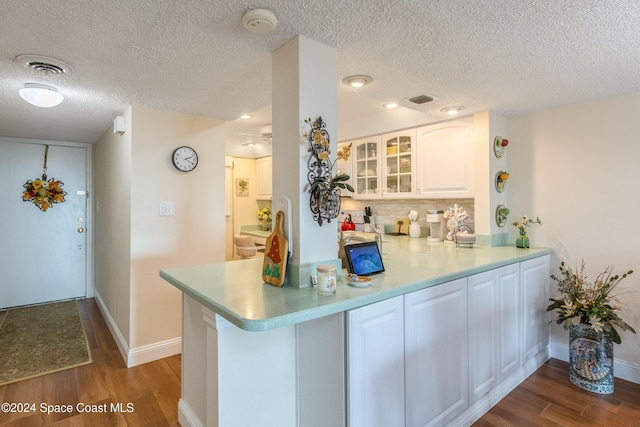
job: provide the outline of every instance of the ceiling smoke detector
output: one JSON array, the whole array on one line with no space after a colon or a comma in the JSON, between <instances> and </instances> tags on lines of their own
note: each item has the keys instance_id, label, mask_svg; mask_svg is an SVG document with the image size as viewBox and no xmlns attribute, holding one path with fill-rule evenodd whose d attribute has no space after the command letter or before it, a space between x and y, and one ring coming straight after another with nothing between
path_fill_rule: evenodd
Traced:
<instances>
[{"instance_id":1,"label":"ceiling smoke detector","mask_svg":"<svg viewBox=\"0 0 640 427\"><path fill-rule=\"evenodd\" d=\"M72 72L72 67L62 61L44 56L36 55L20 55L16 57L16 61L22 64L26 67L35 71L46 74L64 74Z\"/></svg>"},{"instance_id":2,"label":"ceiling smoke detector","mask_svg":"<svg viewBox=\"0 0 640 427\"><path fill-rule=\"evenodd\" d=\"M246 12L242 19L245 28L252 32L260 34L265 34L274 30L277 24L277 19L274 13L268 10L262 9L254 9Z\"/></svg>"}]
</instances>

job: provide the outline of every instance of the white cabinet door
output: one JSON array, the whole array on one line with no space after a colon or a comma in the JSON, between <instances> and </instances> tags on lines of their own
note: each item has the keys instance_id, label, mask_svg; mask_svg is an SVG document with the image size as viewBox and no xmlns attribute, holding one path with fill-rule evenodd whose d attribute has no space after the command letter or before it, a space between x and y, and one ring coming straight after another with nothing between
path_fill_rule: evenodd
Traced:
<instances>
[{"instance_id":1,"label":"white cabinet door","mask_svg":"<svg viewBox=\"0 0 640 427\"><path fill-rule=\"evenodd\" d=\"M380 135L357 140L353 142L352 151L353 162L354 186L355 191L353 195L355 199L366 199L379 198L381 185L380 175L379 154L381 147L381 138Z\"/></svg>"},{"instance_id":2,"label":"white cabinet door","mask_svg":"<svg viewBox=\"0 0 640 427\"><path fill-rule=\"evenodd\" d=\"M520 366L519 325L520 302L519 297L519 267L517 263L468 277L469 307L469 370L470 402L472 403L484 395Z\"/></svg>"},{"instance_id":3,"label":"white cabinet door","mask_svg":"<svg viewBox=\"0 0 640 427\"><path fill-rule=\"evenodd\" d=\"M415 149L416 129L410 129L399 132L382 135L382 151L380 154L383 180L382 183L382 198L411 198L415 197L415 158L414 153Z\"/></svg>"},{"instance_id":4,"label":"white cabinet door","mask_svg":"<svg viewBox=\"0 0 640 427\"><path fill-rule=\"evenodd\" d=\"M520 314L521 310L520 291L520 268L519 264L513 264L496 270L498 291L498 309L496 318L497 322L498 336L498 375L499 381L506 377L512 373L521 365L520 352Z\"/></svg>"},{"instance_id":5,"label":"white cabinet door","mask_svg":"<svg viewBox=\"0 0 640 427\"><path fill-rule=\"evenodd\" d=\"M406 402L406 426L441 426L450 421L468 407L468 352L467 303L467 279L464 278L405 295L405 348Z\"/></svg>"},{"instance_id":6,"label":"white cabinet door","mask_svg":"<svg viewBox=\"0 0 640 427\"><path fill-rule=\"evenodd\" d=\"M497 358L497 348L498 336L497 325L498 303L498 284L495 270L469 276L468 281L469 302L468 306L469 316L469 382L470 402L473 402L491 390L498 383Z\"/></svg>"},{"instance_id":7,"label":"white cabinet door","mask_svg":"<svg viewBox=\"0 0 640 427\"><path fill-rule=\"evenodd\" d=\"M418 197L433 198L450 198L473 197L473 170L474 150L472 126L471 119L464 119L417 128L417 170L416 185Z\"/></svg>"},{"instance_id":8,"label":"white cabinet door","mask_svg":"<svg viewBox=\"0 0 640 427\"><path fill-rule=\"evenodd\" d=\"M399 296L394 298L349 311L347 315L348 346L347 353L348 380L347 384L348 402L348 427L387 427L404 426L404 351L403 322L403 297Z\"/></svg>"},{"instance_id":9,"label":"white cabinet door","mask_svg":"<svg viewBox=\"0 0 640 427\"><path fill-rule=\"evenodd\" d=\"M271 200L272 196L272 156L268 156L256 159L256 199L261 200Z\"/></svg>"},{"instance_id":10,"label":"white cabinet door","mask_svg":"<svg viewBox=\"0 0 640 427\"><path fill-rule=\"evenodd\" d=\"M540 352L545 350L549 341L549 313L545 310L549 303L549 286L550 260L549 255L524 261L520 265L520 275L522 294L522 335L523 345L522 350L523 362L535 357Z\"/></svg>"}]
</instances>

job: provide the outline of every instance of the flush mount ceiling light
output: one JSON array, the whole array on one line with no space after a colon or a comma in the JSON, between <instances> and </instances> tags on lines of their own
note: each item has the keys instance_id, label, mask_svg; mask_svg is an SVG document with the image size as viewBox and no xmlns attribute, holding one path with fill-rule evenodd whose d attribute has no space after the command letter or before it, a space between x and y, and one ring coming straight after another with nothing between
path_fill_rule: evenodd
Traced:
<instances>
[{"instance_id":1,"label":"flush mount ceiling light","mask_svg":"<svg viewBox=\"0 0 640 427\"><path fill-rule=\"evenodd\" d=\"M459 113L460 111L464 110L464 107L462 106L453 106L451 107L447 107L440 110L442 112L451 115L455 115Z\"/></svg>"},{"instance_id":2,"label":"flush mount ceiling light","mask_svg":"<svg viewBox=\"0 0 640 427\"><path fill-rule=\"evenodd\" d=\"M246 12L242 19L244 27L250 31L259 34L265 34L274 30L277 24L277 19L274 13L268 10L262 9L254 9Z\"/></svg>"},{"instance_id":3,"label":"flush mount ceiling light","mask_svg":"<svg viewBox=\"0 0 640 427\"><path fill-rule=\"evenodd\" d=\"M344 84L349 85L355 88L359 88L370 83L373 79L369 76L365 75L353 75L351 76L345 77L342 81Z\"/></svg>"},{"instance_id":4,"label":"flush mount ceiling light","mask_svg":"<svg viewBox=\"0 0 640 427\"><path fill-rule=\"evenodd\" d=\"M19 95L27 102L35 106L47 108L57 106L62 102L64 98L62 94L60 94L56 88L48 85L36 83L26 83L19 91Z\"/></svg>"},{"instance_id":5,"label":"flush mount ceiling light","mask_svg":"<svg viewBox=\"0 0 640 427\"><path fill-rule=\"evenodd\" d=\"M248 114L244 114L240 116L240 119L246 120L251 118L252 116Z\"/></svg>"},{"instance_id":6,"label":"flush mount ceiling light","mask_svg":"<svg viewBox=\"0 0 640 427\"><path fill-rule=\"evenodd\" d=\"M387 109L394 109L398 107L398 104L393 102L390 102L383 104L383 107Z\"/></svg>"}]
</instances>

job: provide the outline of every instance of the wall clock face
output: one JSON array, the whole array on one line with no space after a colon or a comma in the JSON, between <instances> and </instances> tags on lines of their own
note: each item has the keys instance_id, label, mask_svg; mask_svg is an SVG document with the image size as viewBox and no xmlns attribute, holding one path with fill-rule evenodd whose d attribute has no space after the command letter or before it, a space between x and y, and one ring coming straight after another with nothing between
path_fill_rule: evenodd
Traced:
<instances>
[{"instance_id":1,"label":"wall clock face","mask_svg":"<svg viewBox=\"0 0 640 427\"><path fill-rule=\"evenodd\" d=\"M197 166L198 160L198 156L194 149L186 146L178 147L173 153L172 158L173 165L179 170L185 172L192 171Z\"/></svg>"}]
</instances>

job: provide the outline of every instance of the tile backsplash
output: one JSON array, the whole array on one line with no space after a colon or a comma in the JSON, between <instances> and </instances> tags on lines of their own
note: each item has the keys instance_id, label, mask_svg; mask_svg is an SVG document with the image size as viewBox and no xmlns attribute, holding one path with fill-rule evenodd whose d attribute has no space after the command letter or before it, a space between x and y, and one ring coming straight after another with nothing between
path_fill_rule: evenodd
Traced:
<instances>
[{"instance_id":1,"label":"tile backsplash","mask_svg":"<svg viewBox=\"0 0 640 427\"><path fill-rule=\"evenodd\" d=\"M415 199L381 200L357 200L350 198L341 198L341 209L346 210L364 210L365 206L370 206L376 224L384 224L387 229L393 229L397 218L406 218L410 210L417 210L419 214L418 222L424 228L428 226L426 218L428 210L440 210L445 211L456 204L466 210L470 217L464 222L475 230L474 198L456 199Z\"/></svg>"}]
</instances>

